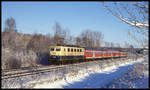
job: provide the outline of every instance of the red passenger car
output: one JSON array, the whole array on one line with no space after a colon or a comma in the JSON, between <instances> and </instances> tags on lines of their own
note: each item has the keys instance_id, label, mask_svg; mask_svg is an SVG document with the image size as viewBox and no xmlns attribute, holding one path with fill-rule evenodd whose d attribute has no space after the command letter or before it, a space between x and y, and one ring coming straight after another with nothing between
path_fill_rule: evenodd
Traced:
<instances>
[{"instance_id":1,"label":"red passenger car","mask_svg":"<svg viewBox=\"0 0 150 90\"><path fill-rule=\"evenodd\" d=\"M86 59L91 59L102 58L103 56L103 51L95 50L85 50L85 54L84 55Z\"/></svg>"},{"instance_id":2,"label":"red passenger car","mask_svg":"<svg viewBox=\"0 0 150 90\"><path fill-rule=\"evenodd\" d=\"M126 54L127 53L118 51L114 50L116 51L112 50L97 50L89 49L85 49L84 55L86 59L95 59L104 58L115 57L119 57L126 56Z\"/></svg>"}]
</instances>

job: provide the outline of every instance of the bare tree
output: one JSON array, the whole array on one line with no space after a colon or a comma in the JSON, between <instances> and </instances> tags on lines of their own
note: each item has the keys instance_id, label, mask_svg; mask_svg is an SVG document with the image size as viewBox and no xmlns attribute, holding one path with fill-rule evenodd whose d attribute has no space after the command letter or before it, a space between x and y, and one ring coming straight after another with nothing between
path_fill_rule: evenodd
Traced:
<instances>
[{"instance_id":1,"label":"bare tree","mask_svg":"<svg viewBox=\"0 0 150 90\"><path fill-rule=\"evenodd\" d=\"M62 29L62 28L58 22L56 22L54 28L54 39L53 37L55 45L59 44L64 45L65 44L66 32L66 31Z\"/></svg>"},{"instance_id":2,"label":"bare tree","mask_svg":"<svg viewBox=\"0 0 150 90\"><path fill-rule=\"evenodd\" d=\"M6 68L9 69L16 69L21 67L21 60L18 60L16 57L12 56L8 58L6 62Z\"/></svg>"},{"instance_id":3,"label":"bare tree","mask_svg":"<svg viewBox=\"0 0 150 90\"><path fill-rule=\"evenodd\" d=\"M110 43L106 41L104 43L105 48L106 47L110 47Z\"/></svg>"},{"instance_id":4,"label":"bare tree","mask_svg":"<svg viewBox=\"0 0 150 90\"><path fill-rule=\"evenodd\" d=\"M124 48L130 48L130 44L125 41L124 44Z\"/></svg>"},{"instance_id":5,"label":"bare tree","mask_svg":"<svg viewBox=\"0 0 150 90\"><path fill-rule=\"evenodd\" d=\"M6 19L5 24L4 32L2 32L2 45L6 48L16 49L17 47L16 48L17 44L17 42L16 44L18 37L17 38L18 35L16 26L16 22L14 18L10 17L11 18Z\"/></svg>"},{"instance_id":6,"label":"bare tree","mask_svg":"<svg viewBox=\"0 0 150 90\"><path fill-rule=\"evenodd\" d=\"M144 39L147 40L148 43L148 27L149 29L148 18L149 9L148 5L149 3L145 1L141 1L143 2L106 2L108 3L104 2L103 3L104 7L113 15L122 21L126 23L132 27L135 27L133 28L135 29L132 28L133 31L134 29L134 33L135 33L135 32L140 34L144 36L145 37ZM134 41L136 37L137 40L138 39L140 38L132 35L132 39L134 36ZM143 43L143 39L142 41L142 42L137 41L139 42L137 43ZM129 32L130 34L131 36L131 31ZM142 44L141 46L143 46Z\"/></svg>"},{"instance_id":7,"label":"bare tree","mask_svg":"<svg viewBox=\"0 0 150 90\"><path fill-rule=\"evenodd\" d=\"M9 31L13 32L11 31L16 32L17 32L16 26L16 22L14 18L11 17L9 18L5 21L5 26L4 31L11 32Z\"/></svg>"},{"instance_id":8,"label":"bare tree","mask_svg":"<svg viewBox=\"0 0 150 90\"><path fill-rule=\"evenodd\" d=\"M95 47L97 47L97 48L101 46L103 41L104 36L101 32L95 31L97 32L93 32L93 36L95 40Z\"/></svg>"},{"instance_id":9,"label":"bare tree","mask_svg":"<svg viewBox=\"0 0 150 90\"><path fill-rule=\"evenodd\" d=\"M51 41L50 38L47 37L41 34L39 34L35 33L29 42L27 46L28 51L29 50L32 50L36 52L37 53L41 53L49 51L47 50L49 47L51 43L49 42Z\"/></svg>"},{"instance_id":10,"label":"bare tree","mask_svg":"<svg viewBox=\"0 0 150 90\"><path fill-rule=\"evenodd\" d=\"M103 40L103 36L101 32L93 31L89 30L85 30L79 35L81 36L76 37L76 44L81 46L88 47L96 47L96 48L100 47Z\"/></svg>"},{"instance_id":11,"label":"bare tree","mask_svg":"<svg viewBox=\"0 0 150 90\"><path fill-rule=\"evenodd\" d=\"M64 43L67 45L75 45L75 36L74 38L72 34L71 36L70 30L67 28L65 29L63 29L65 33L65 37L63 38L65 38Z\"/></svg>"},{"instance_id":12,"label":"bare tree","mask_svg":"<svg viewBox=\"0 0 150 90\"><path fill-rule=\"evenodd\" d=\"M76 37L75 40L77 41L75 41L77 46L80 46L81 44L81 38L80 37Z\"/></svg>"},{"instance_id":13,"label":"bare tree","mask_svg":"<svg viewBox=\"0 0 150 90\"><path fill-rule=\"evenodd\" d=\"M112 42L110 42L110 47L114 48L112 47L114 47L114 43Z\"/></svg>"},{"instance_id":14,"label":"bare tree","mask_svg":"<svg viewBox=\"0 0 150 90\"><path fill-rule=\"evenodd\" d=\"M75 45L76 43L75 42L75 38L72 36L67 36L66 43L68 45Z\"/></svg>"},{"instance_id":15,"label":"bare tree","mask_svg":"<svg viewBox=\"0 0 150 90\"><path fill-rule=\"evenodd\" d=\"M122 46L118 43L116 43L116 47L120 48Z\"/></svg>"},{"instance_id":16,"label":"bare tree","mask_svg":"<svg viewBox=\"0 0 150 90\"><path fill-rule=\"evenodd\" d=\"M85 30L80 34L81 35L77 37L76 40L78 42L75 42L81 45L79 46L88 47L92 47L93 46L92 37L90 34L91 34L91 31L89 30Z\"/></svg>"},{"instance_id":17,"label":"bare tree","mask_svg":"<svg viewBox=\"0 0 150 90\"><path fill-rule=\"evenodd\" d=\"M144 29L148 30L149 25L148 24L148 11L149 13L148 8L149 10L148 6L148 2L109 2L106 4L112 4L109 6L105 4L107 3L103 3L103 4L106 8L109 11L115 16L119 19L128 24L134 27L140 28L144 28ZM113 8L115 9L111 9L111 7Z\"/></svg>"}]
</instances>

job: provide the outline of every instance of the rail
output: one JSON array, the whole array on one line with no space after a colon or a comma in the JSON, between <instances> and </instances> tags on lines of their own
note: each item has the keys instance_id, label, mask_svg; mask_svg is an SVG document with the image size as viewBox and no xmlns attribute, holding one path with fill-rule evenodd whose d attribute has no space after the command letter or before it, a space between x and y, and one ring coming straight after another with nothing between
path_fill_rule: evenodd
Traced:
<instances>
[{"instance_id":1,"label":"rail","mask_svg":"<svg viewBox=\"0 0 150 90\"><path fill-rule=\"evenodd\" d=\"M14 69L10 71L11 70L2 70L2 79L14 78L24 76L33 75L42 73L46 72L50 72L54 70L57 70L62 69L69 65L74 66L79 66L88 65L86 64L91 62L92 64L93 62L96 63L104 63L108 62L108 59L104 60L106 59L103 60L91 61L79 63L70 64L64 65L55 66L57 65L44 66L27 68L19 69ZM117 59L113 61L118 61L116 60L120 58L115 58ZM122 59L124 59L123 57ZM112 60L111 58L110 60Z\"/></svg>"},{"instance_id":2,"label":"rail","mask_svg":"<svg viewBox=\"0 0 150 90\"><path fill-rule=\"evenodd\" d=\"M2 72L2 81L1 79L2 84L1 88L33 88L35 85L47 82L52 82L63 79L67 79L68 77L77 76L75 75L81 74L81 75L85 73L94 72L105 69L105 68L110 67L114 65L118 66L119 65L120 67L120 64L127 63L131 61L132 62L136 61L136 59L129 58L125 58L119 59L121 58L117 58L113 59L101 60L96 61L92 61L80 63L70 64L58 66L53 66L39 67L28 70L22 70Z\"/></svg>"}]
</instances>

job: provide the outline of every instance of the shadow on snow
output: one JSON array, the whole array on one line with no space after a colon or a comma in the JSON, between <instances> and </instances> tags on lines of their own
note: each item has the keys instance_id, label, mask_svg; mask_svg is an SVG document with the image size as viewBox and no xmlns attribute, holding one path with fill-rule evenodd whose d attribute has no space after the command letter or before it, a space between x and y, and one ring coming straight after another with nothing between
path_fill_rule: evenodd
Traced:
<instances>
[{"instance_id":1,"label":"shadow on snow","mask_svg":"<svg viewBox=\"0 0 150 90\"><path fill-rule=\"evenodd\" d=\"M125 73L130 70L133 66L134 65L127 65L129 66L124 66L117 68L117 70L113 72L107 73L99 73L89 74L89 76L87 76L81 81L76 82L72 83L68 83L67 79L66 82L68 85L62 86L64 88L102 88L107 84L113 80L120 77Z\"/></svg>"}]
</instances>

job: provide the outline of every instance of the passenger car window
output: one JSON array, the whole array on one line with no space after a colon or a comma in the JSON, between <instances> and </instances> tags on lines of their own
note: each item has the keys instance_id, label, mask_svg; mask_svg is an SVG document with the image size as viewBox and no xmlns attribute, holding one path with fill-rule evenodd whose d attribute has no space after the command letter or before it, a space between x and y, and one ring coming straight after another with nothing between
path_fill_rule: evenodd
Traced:
<instances>
[{"instance_id":1,"label":"passenger car window","mask_svg":"<svg viewBox=\"0 0 150 90\"><path fill-rule=\"evenodd\" d=\"M71 52L73 52L73 49L71 49Z\"/></svg>"},{"instance_id":2,"label":"passenger car window","mask_svg":"<svg viewBox=\"0 0 150 90\"><path fill-rule=\"evenodd\" d=\"M82 49L80 49L80 52L82 52Z\"/></svg>"},{"instance_id":3,"label":"passenger car window","mask_svg":"<svg viewBox=\"0 0 150 90\"><path fill-rule=\"evenodd\" d=\"M74 49L74 52L76 52L76 49Z\"/></svg>"},{"instance_id":4,"label":"passenger car window","mask_svg":"<svg viewBox=\"0 0 150 90\"><path fill-rule=\"evenodd\" d=\"M70 48L68 48L68 52L70 52Z\"/></svg>"},{"instance_id":5,"label":"passenger car window","mask_svg":"<svg viewBox=\"0 0 150 90\"><path fill-rule=\"evenodd\" d=\"M92 53L91 52L87 52L87 55L92 55Z\"/></svg>"}]
</instances>

